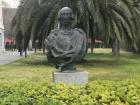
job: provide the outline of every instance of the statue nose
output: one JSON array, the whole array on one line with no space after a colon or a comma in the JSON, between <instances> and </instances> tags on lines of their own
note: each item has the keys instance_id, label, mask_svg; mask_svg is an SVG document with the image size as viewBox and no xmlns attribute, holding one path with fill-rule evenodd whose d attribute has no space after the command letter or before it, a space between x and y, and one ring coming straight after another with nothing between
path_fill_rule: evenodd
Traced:
<instances>
[{"instance_id":1,"label":"statue nose","mask_svg":"<svg viewBox=\"0 0 140 105\"><path fill-rule=\"evenodd\" d=\"M63 18L66 19L69 17L66 15L64 15Z\"/></svg>"},{"instance_id":2,"label":"statue nose","mask_svg":"<svg viewBox=\"0 0 140 105\"><path fill-rule=\"evenodd\" d=\"M70 20L69 19L69 17L64 17L63 19L66 21Z\"/></svg>"}]
</instances>

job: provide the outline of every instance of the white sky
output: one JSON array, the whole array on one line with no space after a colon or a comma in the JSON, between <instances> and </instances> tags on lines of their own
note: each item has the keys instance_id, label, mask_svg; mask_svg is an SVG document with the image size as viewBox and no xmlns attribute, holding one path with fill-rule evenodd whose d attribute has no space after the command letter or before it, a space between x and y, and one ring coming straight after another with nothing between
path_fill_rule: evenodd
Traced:
<instances>
[{"instance_id":1,"label":"white sky","mask_svg":"<svg viewBox=\"0 0 140 105\"><path fill-rule=\"evenodd\" d=\"M2 0L5 2L11 5L12 8L17 8L17 7L19 4L19 0Z\"/></svg>"}]
</instances>

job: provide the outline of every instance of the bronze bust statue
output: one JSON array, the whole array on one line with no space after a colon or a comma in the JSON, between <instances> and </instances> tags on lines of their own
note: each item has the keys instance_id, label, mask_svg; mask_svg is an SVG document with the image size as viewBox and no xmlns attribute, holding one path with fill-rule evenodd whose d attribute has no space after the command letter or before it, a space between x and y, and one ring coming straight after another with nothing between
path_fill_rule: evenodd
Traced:
<instances>
[{"instance_id":1,"label":"bronze bust statue","mask_svg":"<svg viewBox=\"0 0 140 105\"><path fill-rule=\"evenodd\" d=\"M87 48L87 40L85 32L82 29L76 28L73 29L72 27L72 23L74 19L74 15L72 9L68 7L65 7L61 9L58 14L58 20L60 23L60 25L58 29L56 29L52 30L48 37L47 36L46 42L48 43L46 43L48 54L47 52L48 61L54 64L56 68L61 70L63 72L67 71L71 71L76 70L75 63L75 62L80 60L85 56Z\"/></svg>"}]
</instances>

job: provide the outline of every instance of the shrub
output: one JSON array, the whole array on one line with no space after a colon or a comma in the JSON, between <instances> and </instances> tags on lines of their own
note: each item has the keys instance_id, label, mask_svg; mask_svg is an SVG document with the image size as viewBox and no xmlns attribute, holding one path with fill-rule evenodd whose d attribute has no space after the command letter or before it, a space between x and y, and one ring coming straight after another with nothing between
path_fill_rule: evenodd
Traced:
<instances>
[{"instance_id":1,"label":"shrub","mask_svg":"<svg viewBox=\"0 0 140 105\"><path fill-rule=\"evenodd\" d=\"M26 82L24 81L17 83L12 84L8 83L1 83L0 88L0 105L140 105L140 82L138 81L134 81L130 80L128 81L117 81L97 81L91 82L86 85L82 86L78 86L74 85L68 86L64 84L44 83L46 82L39 83L35 83L27 81Z\"/></svg>"}]
</instances>

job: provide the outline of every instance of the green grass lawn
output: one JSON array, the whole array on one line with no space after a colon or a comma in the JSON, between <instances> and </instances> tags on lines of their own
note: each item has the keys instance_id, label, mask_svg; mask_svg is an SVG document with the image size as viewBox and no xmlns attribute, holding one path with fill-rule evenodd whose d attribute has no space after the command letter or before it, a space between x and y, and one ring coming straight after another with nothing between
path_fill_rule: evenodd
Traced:
<instances>
[{"instance_id":1,"label":"green grass lawn","mask_svg":"<svg viewBox=\"0 0 140 105\"><path fill-rule=\"evenodd\" d=\"M111 80L116 81L122 80L133 79L140 80L140 56L131 54L129 53L124 53L119 56L114 56L110 54L103 54L97 53L95 54L88 54L84 60L83 62L77 64L77 68L80 70L87 70L89 73L89 79L90 81L99 80ZM47 62L47 60L46 56L45 56L40 53L37 54L31 55L30 54L27 58L23 58L15 62L6 65L0 66L0 82L17 82L23 80L31 81L35 82L44 81L52 81L52 72L56 70L55 69L52 65Z\"/></svg>"}]
</instances>

